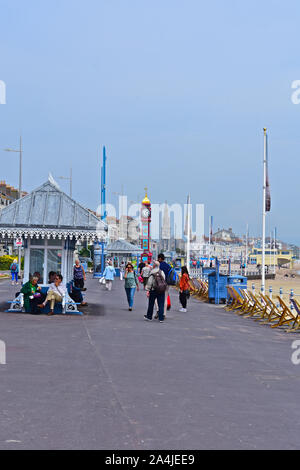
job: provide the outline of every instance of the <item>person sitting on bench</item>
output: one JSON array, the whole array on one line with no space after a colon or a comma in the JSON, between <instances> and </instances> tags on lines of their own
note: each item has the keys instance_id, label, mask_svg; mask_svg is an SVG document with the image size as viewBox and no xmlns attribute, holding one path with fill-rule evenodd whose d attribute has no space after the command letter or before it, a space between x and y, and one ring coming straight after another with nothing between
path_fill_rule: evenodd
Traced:
<instances>
[{"instance_id":1,"label":"person sitting on bench","mask_svg":"<svg viewBox=\"0 0 300 470\"><path fill-rule=\"evenodd\" d=\"M44 308L49 300L50 304L50 311L47 315L54 315L54 311L55 303L61 303L62 301L63 296L67 293L67 289L66 288L62 283L63 278L61 274L57 274L54 282L50 284L47 295L46 299L43 303L39 305L39 308Z\"/></svg>"},{"instance_id":2,"label":"person sitting on bench","mask_svg":"<svg viewBox=\"0 0 300 470\"><path fill-rule=\"evenodd\" d=\"M34 276L32 277L31 277L29 281L22 286L21 292L24 296L24 305L26 313L38 314L39 313L38 308L38 304L41 300L41 289L38 285L38 277Z\"/></svg>"}]
</instances>

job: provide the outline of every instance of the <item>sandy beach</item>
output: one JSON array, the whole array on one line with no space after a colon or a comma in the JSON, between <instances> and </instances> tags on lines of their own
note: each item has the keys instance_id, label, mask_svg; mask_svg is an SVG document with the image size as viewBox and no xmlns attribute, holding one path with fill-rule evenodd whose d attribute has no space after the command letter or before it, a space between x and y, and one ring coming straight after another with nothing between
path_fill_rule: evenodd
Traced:
<instances>
[{"instance_id":1,"label":"sandy beach","mask_svg":"<svg viewBox=\"0 0 300 470\"><path fill-rule=\"evenodd\" d=\"M282 268L276 272L276 276L275 280L266 280L266 293L269 292L269 288L272 286L273 298L279 294L281 287L283 290L283 299L288 300L291 289L294 289L294 294L299 302L300 298L300 275L296 272L300 270L299 265L298 265L293 269L288 269ZM261 284L261 280L254 280L256 281L248 280L248 287L250 290L254 283L256 290L256 292L260 290Z\"/></svg>"}]
</instances>

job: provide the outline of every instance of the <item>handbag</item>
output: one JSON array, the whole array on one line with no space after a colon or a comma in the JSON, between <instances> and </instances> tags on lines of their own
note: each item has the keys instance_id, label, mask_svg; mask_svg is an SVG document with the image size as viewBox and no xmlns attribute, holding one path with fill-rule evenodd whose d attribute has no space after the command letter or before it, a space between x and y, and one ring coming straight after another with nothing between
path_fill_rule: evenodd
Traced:
<instances>
[{"instance_id":1,"label":"handbag","mask_svg":"<svg viewBox=\"0 0 300 470\"><path fill-rule=\"evenodd\" d=\"M105 284L105 279L106 278L102 277L99 279L99 283L101 284Z\"/></svg>"}]
</instances>

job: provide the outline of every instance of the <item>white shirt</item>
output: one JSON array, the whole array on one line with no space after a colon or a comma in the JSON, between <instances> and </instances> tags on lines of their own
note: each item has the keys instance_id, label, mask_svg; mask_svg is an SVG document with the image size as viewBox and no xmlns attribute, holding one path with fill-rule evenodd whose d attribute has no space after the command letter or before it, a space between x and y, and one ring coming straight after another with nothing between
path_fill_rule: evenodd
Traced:
<instances>
[{"instance_id":1,"label":"white shirt","mask_svg":"<svg viewBox=\"0 0 300 470\"><path fill-rule=\"evenodd\" d=\"M51 283L49 287L49 291L55 292L56 293L62 297L67 293L67 287L62 284L61 284L58 286L55 285L55 283Z\"/></svg>"}]
</instances>

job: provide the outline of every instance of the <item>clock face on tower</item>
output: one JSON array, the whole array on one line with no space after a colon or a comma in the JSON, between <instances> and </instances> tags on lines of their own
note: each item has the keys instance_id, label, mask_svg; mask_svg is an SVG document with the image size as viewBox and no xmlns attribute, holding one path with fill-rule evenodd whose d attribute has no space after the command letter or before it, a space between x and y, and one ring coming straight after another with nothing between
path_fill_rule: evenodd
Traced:
<instances>
[{"instance_id":1,"label":"clock face on tower","mask_svg":"<svg viewBox=\"0 0 300 470\"><path fill-rule=\"evenodd\" d=\"M143 208L142 211L142 217L145 219L149 218L150 214L150 213L149 209L145 208Z\"/></svg>"}]
</instances>

